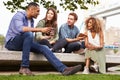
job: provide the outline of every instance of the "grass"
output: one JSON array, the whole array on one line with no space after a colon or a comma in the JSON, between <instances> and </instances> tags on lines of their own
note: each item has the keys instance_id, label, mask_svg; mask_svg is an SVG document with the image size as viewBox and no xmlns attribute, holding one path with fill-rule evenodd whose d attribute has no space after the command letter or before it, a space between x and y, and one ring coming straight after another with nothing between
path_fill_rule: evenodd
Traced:
<instances>
[{"instance_id":1,"label":"grass","mask_svg":"<svg viewBox=\"0 0 120 80\"><path fill-rule=\"evenodd\" d=\"M120 80L120 75L115 75L101 74L88 74L90 75L77 74L69 76L64 76L56 74L48 74L44 75L40 75L30 76L14 75L0 75L0 80Z\"/></svg>"}]
</instances>

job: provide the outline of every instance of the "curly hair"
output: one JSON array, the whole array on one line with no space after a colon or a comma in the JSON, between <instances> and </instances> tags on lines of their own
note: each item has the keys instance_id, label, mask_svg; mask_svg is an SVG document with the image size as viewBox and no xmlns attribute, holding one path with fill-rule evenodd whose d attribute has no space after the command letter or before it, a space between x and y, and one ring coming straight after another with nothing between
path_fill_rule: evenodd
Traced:
<instances>
[{"instance_id":1,"label":"curly hair","mask_svg":"<svg viewBox=\"0 0 120 80\"><path fill-rule=\"evenodd\" d=\"M91 19L92 21L93 30L97 33L100 33L98 32L102 31L102 24L100 20L101 19L99 19L95 17L90 16L85 22L86 28L87 30L88 24L88 23Z\"/></svg>"}]
</instances>

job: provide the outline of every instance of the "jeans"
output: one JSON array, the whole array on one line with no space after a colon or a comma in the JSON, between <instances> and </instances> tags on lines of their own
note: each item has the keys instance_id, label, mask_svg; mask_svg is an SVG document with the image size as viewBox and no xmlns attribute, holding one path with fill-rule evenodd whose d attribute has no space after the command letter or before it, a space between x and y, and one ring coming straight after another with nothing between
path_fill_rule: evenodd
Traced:
<instances>
[{"instance_id":1,"label":"jeans","mask_svg":"<svg viewBox=\"0 0 120 80\"><path fill-rule=\"evenodd\" d=\"M60 49L65 48L64 54L65 53L71 53L73 51L79 50L82 46L80 41L72 42L70 43L65 40L67 39L59 39L55 44L53 47L53 51L56 51Z\"/></svg>"},{"instance_id":2,"label":"jeans","mask_svg":"<svg viewBox=\"0 0 120 80\"><path fill-rule=\"evenodd\" d=\"M8 50L21 51L22 49L22 61L21 66L24 67L29 67L29 59L30 51L35 52L40 54L40 53L44 55L48 60L59 72L63 72L66 67L66 65L65 65L58 59L56 57L53 53L48 47L44 45L40 45L39 43L33 41L33 37L34 37L32 32L27 32L23 33L21 35L17 35L15 38L11 39L7 42L5 46Z\"/></svg>"}]
</instances>

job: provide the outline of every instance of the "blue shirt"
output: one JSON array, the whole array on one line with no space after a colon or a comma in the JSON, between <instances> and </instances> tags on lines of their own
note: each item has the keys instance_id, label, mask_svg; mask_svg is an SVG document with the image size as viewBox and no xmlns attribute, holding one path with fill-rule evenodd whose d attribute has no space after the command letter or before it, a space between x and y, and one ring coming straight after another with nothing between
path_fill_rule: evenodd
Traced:
<instances>
[{"instance_id":1,"label":"blue shirt","mask_svg":"<svg viewBox=\"0 0 120 80\"><path fill-rule=\"evenodd\" d=\"M15 37L16 36L22 34L20 33L24 33L22 29L23 29L24 26L28 26L28 22L27 15L25 11L18 11L13 17L9 25L9 28L6 35L6 41L7 43L10 39ZM35 26L34 25L34 21L35 20L31 19L31 27Z\"/></svg>"},{"instance_id":2,"label":"blue shirt","mask_svg":"<svg viewBox=\"0 0 120 80\"><path fill-rule=\"evenodd\" d=\"M76 38L77 36L80 32L78 28L76 28L78 27L74 25L72 28L67 25L69 24L66 23L62 25L61 26L59 30L59 39L69 38L72 39Z\"/></svg>"}]
</instances>

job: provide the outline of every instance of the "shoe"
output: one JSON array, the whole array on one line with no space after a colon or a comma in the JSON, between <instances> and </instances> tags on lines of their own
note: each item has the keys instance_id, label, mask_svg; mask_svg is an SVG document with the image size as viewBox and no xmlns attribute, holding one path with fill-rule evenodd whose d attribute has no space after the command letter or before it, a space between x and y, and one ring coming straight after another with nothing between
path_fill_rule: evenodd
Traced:
<instances>
[{"instance_id":1,"label":"shoe","mask_svg":"<svg viewBox=\"0 0 120 80\"><path fill-rule=\"evenodd\" d=\"M70 67L66 68L63 72L62 75L66 76L71 75L72 75L78 72L82 67L81 65L76 65L78 66Z\"/></svg>"},{"instance_id":2,"label":"shoe","mask_svg":"<svg viewBox=\"0 0 120 80\"><path fill-rule=\"evenodd\" d=\"M89 73L89 68L85 67L84 68L84 72L83 70L82 74L89 74L90 72Z\"/></svg>"},{"instance_id":3,"label":"shoe","mask_svg":"<svg viewBox=\"0 0 120 80\"><path fill-rule=\"evenodd\" d=\"M96 64L90 66L90 70L91 70L98 73L99 66Z\"/></svg>"},{"instance_id":4,"label":"shoe","mask_svg":"<svg viewBox=\"0 0 120 80\"><path fill-rule=\"evenodd\" d=\"M19 74L24 75L34 76L34 74L29 70L31 69L27 68L21 67L19 71Z\"/></svg>"},{"instance_id":5,"label":"shoe","mask_svg":"<svg viewBox=\"0 0 120 80\"><path fill-rule=\"evenodd\" d=\"M62 53L62 49L56 50L51 49L52 52L58 53Z\"/></svg>"}]
</instances>

